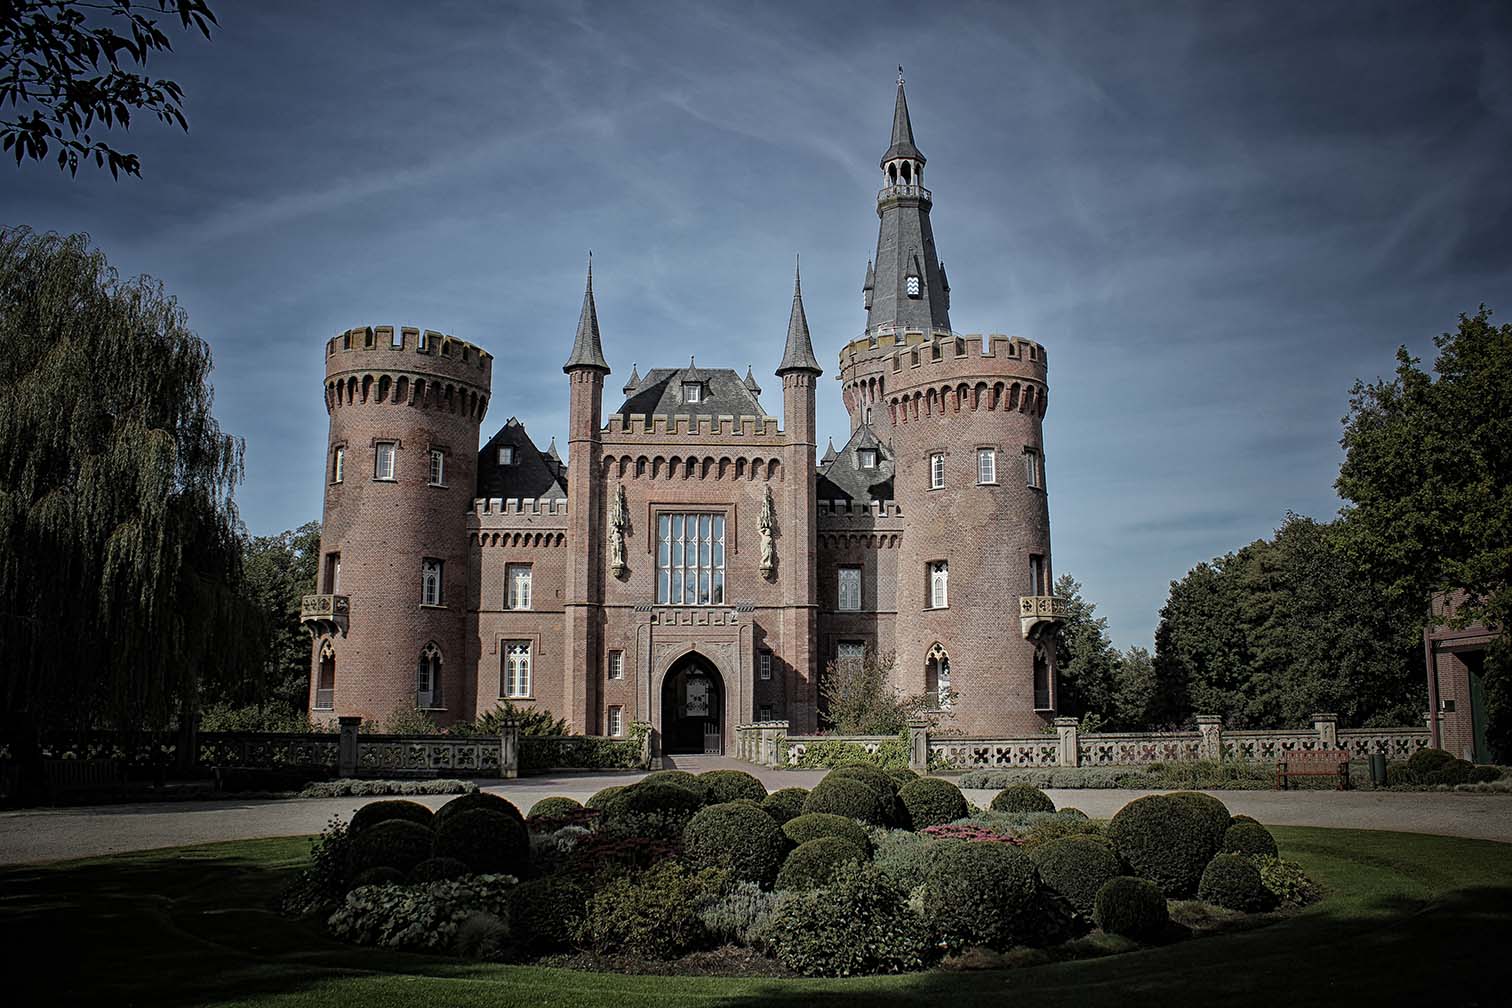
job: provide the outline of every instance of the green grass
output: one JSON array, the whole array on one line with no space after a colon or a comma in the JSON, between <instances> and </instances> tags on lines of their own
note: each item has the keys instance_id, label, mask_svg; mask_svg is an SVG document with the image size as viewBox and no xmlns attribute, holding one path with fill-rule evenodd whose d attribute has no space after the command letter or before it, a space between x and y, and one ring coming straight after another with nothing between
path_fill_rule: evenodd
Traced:
<instances>
[{"instance_id":1,"label":"green grass","mask_svg":"<svg viewBox=\"0 0 1512 1008\"><path fill-rule=\"evenodd\" d=\"M925 974L840 981L637 977L479 964L341 945L275 915L270 905L307 856L309 841L302 838L228 843L0 871L0 938L6 951L5 993L8 1004L87 1003L93 1006L217 1004L271 1006L580 1006L750 1005L754 1006L1033 1005L1277 1005L1502 1004L1512 978L1512 846L1481 841L1385 832L1276 828L1284 856L1300 861L1329 895L1305 912L1269 927L1104 958L1006 971Z\"/></svg>"}]
</instances>

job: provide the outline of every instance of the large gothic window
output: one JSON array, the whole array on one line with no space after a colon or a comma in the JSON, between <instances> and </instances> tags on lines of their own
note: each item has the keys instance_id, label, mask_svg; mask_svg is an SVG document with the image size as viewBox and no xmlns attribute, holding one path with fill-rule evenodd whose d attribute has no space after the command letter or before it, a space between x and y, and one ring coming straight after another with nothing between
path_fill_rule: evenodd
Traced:
<instances>
[{"instance_id":1,"label":"large gothic window","mask_svg":"<svg viewBox=\"0 0 1512 1008\"><path fill-rule=\"evenodd\" d=\"M950 682L950 663L948 655L942 645L936 642L928 653L926 663L926 693L934 702L936 707L941 710L947 710L951 708L953 697Z\"/></svg>"},{"instance_id":2,"label":"large gothic window","mask_svg":"<svg viewBox=\"0 0 1512 1008\"><path fill-rule=\"evenodd\" d=\"M724 605L725 547L725 515L719 514L662 513L658 516L657 537L657 578L656 601L660 604L689 605Z\"/></svg>"},{"instance_id":3,"label":"large gothic window","mask_svg":"<svg viewBox=\"0 0 1512 1008\"><path fill-rule=\"evenodd\" d=\"M425 647L420 655L417 667L417 707L424 709L443 707L442 696L441 675L443 662L440 650L436 644L432 642Z\"/></svg>"}]
</instances>

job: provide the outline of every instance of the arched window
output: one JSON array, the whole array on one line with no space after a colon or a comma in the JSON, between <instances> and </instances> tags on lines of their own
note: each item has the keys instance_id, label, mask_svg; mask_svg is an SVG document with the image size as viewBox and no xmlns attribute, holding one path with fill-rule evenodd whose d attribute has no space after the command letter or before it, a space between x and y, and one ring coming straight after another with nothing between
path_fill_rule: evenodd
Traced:
<instances>
[{"instance_id":1,"label":"arched window","mask_svg":"<svg viewBox=\"0 0 1512 1008\"><path fill-rule=\"evenodd\" d=\"M317 675L313 709L328 711L334 709L335 654L331 641L327 640L321 646Z\"/></svg>"},{"instance_id":2,"label":"arched window","mask_svg":"<svg viewBox=\"0 0 1512 1008\"><path fill-rule=\"evenodd\" d=\"M1050 669L1050 665L1044 644L1041 642L1036 645L1033 664L1034 707L1038 711L1048 711L1053 710Z\"/></svg>"},{"instance_id":3,"label":"arched window","mask_svg":"<svg viewBox=\"0 0 1512 1008\"><path fill-rule=\"evenodd\" d=\"M417 707L423 709L442 708L442 674L443 660L439 647L433 642L426 645L420 655L417 667Z\"/></svg>"},{"instance_id":4,"label":"arched window","mask_svg":"<svg viewBox=\"0 0 1512 1008\"><path fill-rule=\"evenodd\" d=\"M950 683L950 663L948 654L941 644L936 641L928 653L926 663L926 692L938 710L947 710L951 708L954 696Z\"/></svg>"}]
</instances>

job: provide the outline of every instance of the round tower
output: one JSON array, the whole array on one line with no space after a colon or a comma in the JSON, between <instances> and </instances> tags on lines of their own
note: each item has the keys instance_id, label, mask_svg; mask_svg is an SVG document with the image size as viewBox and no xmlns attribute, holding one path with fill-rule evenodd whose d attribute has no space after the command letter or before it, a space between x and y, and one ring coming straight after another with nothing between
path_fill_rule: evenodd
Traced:
<instances>
[{"instance_id":1,"label":"round tower","mask_svg":"<svg viewBox=\"0 0 1512 1008\"><path fill-rule=\"evenodd\" d=\"M491 389L491 355L475 345L429 330L382 326L352 328L326 343L325 402L330 420L317 594L305 599L304 618L314 635L310 700L311 717L356 716L382 723L398 710L422 709L439 724L449 724L474 708L467 668L466 613L470 604L466 516L475 495L479 432Z\"/></svg>"}]
</instances>

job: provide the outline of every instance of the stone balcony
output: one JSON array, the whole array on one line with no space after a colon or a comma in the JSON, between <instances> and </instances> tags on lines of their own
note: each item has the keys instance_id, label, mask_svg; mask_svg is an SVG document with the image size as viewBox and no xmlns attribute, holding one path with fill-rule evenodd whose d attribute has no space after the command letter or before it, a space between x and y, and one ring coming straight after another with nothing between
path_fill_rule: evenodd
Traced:
<instances>
[{"instance_id":1,"label":"stone balcony","mask_svg":"<svg viewBox=\"0 0 1512 1008\"><path fill-rule=\"evenodd\" d=\"M1021 631L1025 639L1034 639L1053 628L1064 620L1067 614L1067 599L1053 596L1020 596L1020 611Z\"/></svg>"},{"instance_id":2,"label":"stone balcony","mask_svg":"<svg viewBox=\"0 0 1512 1008\"><path fill-rule=\"evenodd\" d=\"M314 594L303 596L301 608L301 622L314 637L338 633L345 637L347 629L350 604L348 596L339 594Z\"/></svg>"}]
</instances>

